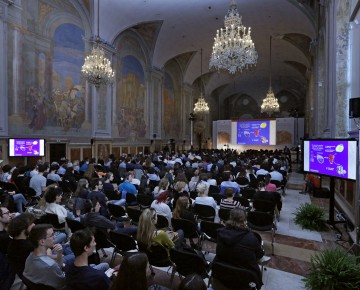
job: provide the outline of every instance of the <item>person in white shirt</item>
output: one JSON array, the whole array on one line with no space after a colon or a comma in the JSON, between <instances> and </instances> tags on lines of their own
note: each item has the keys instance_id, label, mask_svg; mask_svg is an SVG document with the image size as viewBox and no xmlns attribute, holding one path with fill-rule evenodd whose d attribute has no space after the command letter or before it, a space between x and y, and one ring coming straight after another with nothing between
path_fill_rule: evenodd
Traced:
<instances>
[{"instance_id":1,"label":"person in white shirt","mask_svg":"<svg viewBox=\"0 0 360 290\"><path fill-rule=\"evenodd\" d=\"M169 192L165 191L161 193L157 196L157 197L152 203L150 207L154 209L155 210L157 215L161 215L166 217L169 223L169 227L171 224L172 213L170 207L168 206L169 200L168 193Z\"/></svg>"},{"instance_id":2,"label":"person in white shirt","mask_svg":"<svg viewBox=\"0 0 360 290\"><path fill-rule=\"evenodd\" d=\"M193 203L193 205L197 204L210 206L214 208L216 211L217 204L213 197L209 197L208 195L208 191L209 187L206 183L202 182L201 182L197 185L196 189L198 193L198 196Z\"/></svg>"},{"instance_id":3,"label":"person in white shirt","mask_svg":"<svg viewBox=\"0 0 360 290\"><path fill-rule=\"evenodd\" d=\"M270 171L271 179L272 180L276 180L280 182L284 181L283 180L283 176L279 171L280 168L278 164L274 164L274 169L271 173Z\"/></svg>"}]
</instances>

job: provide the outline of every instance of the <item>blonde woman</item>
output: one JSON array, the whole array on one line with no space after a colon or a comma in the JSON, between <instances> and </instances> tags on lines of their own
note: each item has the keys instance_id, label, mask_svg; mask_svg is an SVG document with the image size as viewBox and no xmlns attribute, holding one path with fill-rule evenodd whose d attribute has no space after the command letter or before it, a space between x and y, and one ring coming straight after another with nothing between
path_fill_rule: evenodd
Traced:
<instances>
[{"instance_id":1,"label":"blonde woman","mask_svg":"<svg viewBox=\"0 0 360 290\"><path fill-rule=\"evenodd\" d=\"M154 198L158 198L156 197L163 192L168 190L170 184L167 178L162 178L159 183L158 186L155 187L153 192Z\"/></svg>"},{"instance_id":2,"label":"blonde woman","mask_svg":"<svg viewBox=\"0 0 360 290\"><path fill-rule=\"evenodd\" d=\"M139 220L137 232L137 241L149 250L153 243L158 244L166 248L169 252L172 247L181 248L181 244L183 243L184 239L184 233L181 229L176 232L166 232L162 230L157 230L155 226L157 222L157 215L155 209L151 208L149 209L145 209L142 213Z\"/></svg>"},{"instance_id":3,"label":"blonde woman","mask_svg":"<svg viewBox=\"0 0 360 290\"><path fill-rule=\"evenodd\" d=\"M179 181L175 183L174 188L175 192L173 197L173 207L175 207L177 202L178 198L184 196L189 198L190 197L188 192L186 190L185 192L186 183L183 181Z\"/></svg>"}]
</instances>

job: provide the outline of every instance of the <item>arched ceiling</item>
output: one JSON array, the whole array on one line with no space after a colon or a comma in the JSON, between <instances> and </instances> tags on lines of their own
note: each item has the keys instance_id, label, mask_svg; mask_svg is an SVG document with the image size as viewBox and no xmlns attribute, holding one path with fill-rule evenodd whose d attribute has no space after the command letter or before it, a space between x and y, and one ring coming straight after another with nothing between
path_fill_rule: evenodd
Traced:
<instances>
[{"instance_id":1,"label":"arched ceiling","mask_svg":"<svg viewBox=\"0 0 360 290\"><path fill-rule=\"evenodd\" d=\"M236 0L238 10L244 25L251 28L253 40L259 56L257 65L250 72L238 73L234 76L226 73L214 73L206 79L205 96L221 91L220 101L235 93L250 95L259 101L265 96L269 85L269 37L273 34L272 49L272 80L274 92L291 89L291 84L295 81L306 85L306 81L303 71L311 66L311 58L308 52L311 39L315 38L314 4L316 0ZM209 73L208 63L216 30L224 26L223 20L229 8L230 0L100 0L100 37L109 42L113 42L119 34L129 28L135 28L139 31L146 31L146 26L149 22L149 31L156 32L152 34L154 38L152 42L153 56L152 63L153 67L162 68L169 61L180 56L183 61L187 60L184 81L191 85L200 75L200 49L203 48L203 74ZM94 21L94 32L96 29L96 21ZM159 27L155 28L154 23L158 23ZM97 0L95 0L95 7L97 7Z\"/></svg>"}]
</instances>

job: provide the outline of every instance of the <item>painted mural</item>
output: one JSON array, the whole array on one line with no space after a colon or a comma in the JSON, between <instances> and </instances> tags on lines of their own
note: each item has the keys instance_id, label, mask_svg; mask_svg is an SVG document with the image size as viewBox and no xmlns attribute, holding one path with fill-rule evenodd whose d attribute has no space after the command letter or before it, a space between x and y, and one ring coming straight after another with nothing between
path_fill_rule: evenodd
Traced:
<instances>
[{"instance_id":1,"label":"painted mural","mask_svg":"<svg viewBox=\"0 0 360 290\"><path fill-rule=\"evenodd\" d=\"M177 106L175 95L174 85L173 81L171 77L168 73L165 73L164 94L163 106L164 110L163 123L165 138L176 137L172 135L179 133L181 129L178 117L181 108Z\"/></svg>"},{"instance_id":2,"label":"painted mural","mask_svg":"<svg viewBox=\"0 0 360 290\"><path fill-rule=\"evenodd\" d=\"M145 138L146 134L146 123L144 119L145 86L145 80L144 71L141 64L138 59L133 56L127 56L123 58L120 78L118 79L117 104L117 126L119 137L131 142Z\"/></svg>"},{"instance_id":3,"label":"painted mural","mask_svg":"<svg viewBox=\"0 0 360 290\"><path fill-rule=\"evenodd\" d=\"M58 26L53 35L52 50L52 60L47 52L40 52L37 56L37 62L33 64L38 67L33 70L37 72L37 79L33 85L30 84L26 89L25 96L25 113L24 126L20 129L22 133L45 134L49 135L60 134L78 134L80 128L84 121L85 111L85 92L84 83L81 77L81 70L84 60L84 51L85 47L83 38L84 32L82 28L72 24L66 23ZM14 131L18 132L19 128L13 127ZM85 129L81 134L89 134Z\"/></svg>"}]
</instances>

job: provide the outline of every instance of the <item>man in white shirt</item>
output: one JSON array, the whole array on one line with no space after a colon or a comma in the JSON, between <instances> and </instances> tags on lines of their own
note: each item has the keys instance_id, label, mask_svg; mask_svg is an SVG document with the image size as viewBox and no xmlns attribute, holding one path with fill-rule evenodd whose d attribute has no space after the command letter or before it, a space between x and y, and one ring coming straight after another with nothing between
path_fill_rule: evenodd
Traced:
<instances>
[{"instance_id":1,"label":"man in white shirt","mask_svg":"<svg viewBox=\"0 0 360 290\"><path fill-rule=\"evenodd\" d=\"M279 166L278 164L274 164L274 169L271 173L270 171L271 179L272 180L276 180L280 182L284 181L283 180L283 176L279 171Z\"/></svg>"},{"instance_id":2,"label":"man in white shirt","mask_svg":"<svg viewBox=\"0 0 360 290\"><path fill-rule=\"evenodd\" d=\"M32 178L31 176L29 187L33 188L36 192L36 197L40 197L47 187L46 186L46 179L43 175L45 170L45 166L41 164L39 165L38 166L38 174L35 174Z\"/></svg>"}]
</instances>

